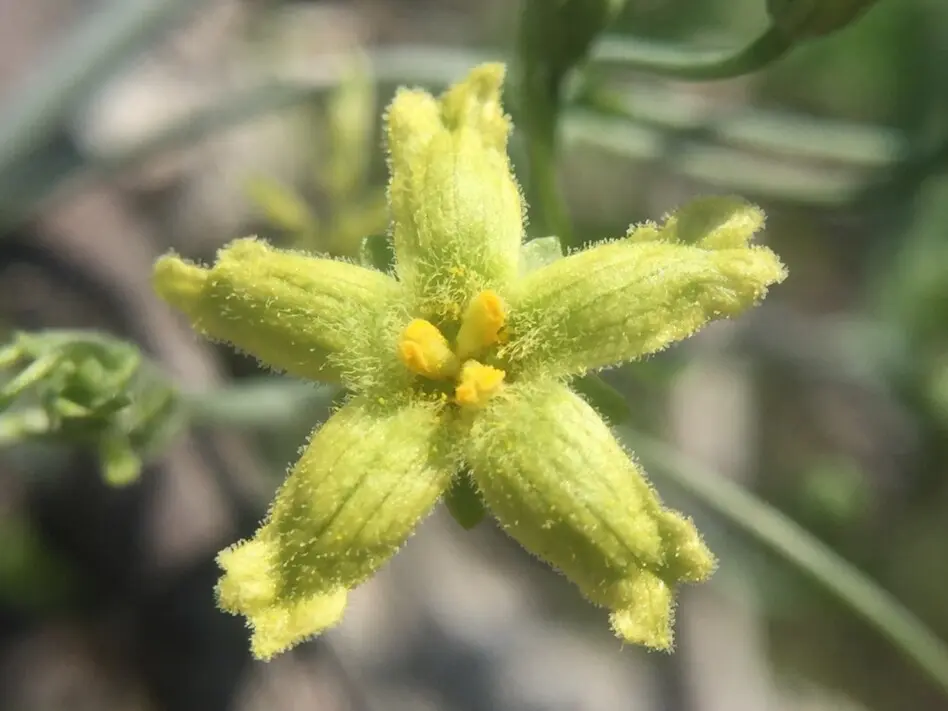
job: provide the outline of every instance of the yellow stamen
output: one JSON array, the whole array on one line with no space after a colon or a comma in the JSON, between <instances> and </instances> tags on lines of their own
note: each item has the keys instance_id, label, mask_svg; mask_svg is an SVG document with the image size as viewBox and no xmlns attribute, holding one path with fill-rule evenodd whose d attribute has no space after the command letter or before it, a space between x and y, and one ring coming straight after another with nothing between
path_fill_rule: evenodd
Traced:
<instances>
[{"instance_id":1,"label":"yellow stamen","mask_svg":"<svg viewBox=\"0 0 948 711\"><path fill-rule=\"evenodd\" d=\"M463 317L461 327L457 337L457 354L462 361L471 356L500 341L500 334L506 323L505 305L497 293L491 290L487 290L480 293L472 299L467 308Z\"/></svg>"},{"instance_id":2,"label":"yellow stamen","mask_svg":"<svg viewBox=\"0 0 948 711\"><path fill-rule=\"evenodd\" d=\"M459 364L446 338L432 323L422 319L415 319L405 329L398 344L398 353L401 360L413 373L434 379L444 379L452 377L457 373Z\"/></svg>"},{"instance_id":3,"label":"yellow stamen","mask_svg":"<svg viewBox=\"0 0 948 711\"><path fill-rule=\"evenodd\" d=\"M471 359L462 366L460 381L455 390L455 400L459 405L476 406L483 405L488 399L502 387L505 374L503 370L484 365Z\"/></svg>"}]
</instances>

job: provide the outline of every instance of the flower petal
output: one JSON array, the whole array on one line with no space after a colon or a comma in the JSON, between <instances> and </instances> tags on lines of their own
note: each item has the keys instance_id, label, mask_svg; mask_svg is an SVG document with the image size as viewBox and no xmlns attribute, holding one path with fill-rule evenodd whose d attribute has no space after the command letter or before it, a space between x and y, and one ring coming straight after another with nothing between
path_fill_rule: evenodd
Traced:
<instances>
[{"instance_id":1,"label":"flower petal","mask_svg":"<svg viewBox=\"0 0 948 711\"><path fill-rule=\"evenodd\" d=\"M244 614L252 630L251 651L256 659L266 660L327 629L340 621L346 605L347 591L343 588L319 594L282 599L278 598L278 569L274 567L276 549L272 538L262 537L251 541L243 542L221 552L217 561L225 573L217 587L218 600L223 609L234 614Z\"/></svg>"},{"instance_id":2,"label":"flower petal","mask_svg":"<svg viewBox=\"0 0 948 711\"><path fill-rule=\"evenodd\" d=\"M334 586L352 587L366 579L398 550L421 519L426 516L450 484L454 468L450 466L439 406L429 403L415 403L397 407L381 407L365 399L356 399L340 410L315 434L277 496L270 517L279 542L285 586L289 589Z\"/></svg>"},{"instance_id":3,"label":"flower petal","mask_svg":"<svg viewBox=\"0 0 948 711\"><path fill-rule=\"evenodd\" d=\"M504 527L524 547L562 571L592 601L613 611L613 627L628 641L666 649L671 643L671 589L677 582L707 579L714 567L714 559L691 523L676 513L665 509L635 462L631 460L593 409L565 386L551 380L525 384L521 380L493 398L473 423L464 456L485 502Z\"/></svg>"},{"instance_id":4,"label":"flower petal","mask_svg":"<svg viewBox=\"0 0 948 711\"><path fill-rule=\"evenodd\" d=\"M254 629L254 654L269 657L335 623L345 605L345 591L364 581L397 551L451 483L453 471L443 439L439 409L430 403L384 408L365 399L354 400L337 412L315 434L278 493L265 523L253 538L220 554L219 562L225 573L218 585L219 604L228 611L245 615Z\"/></svg>"},{"instance_id":5,"label":"flower petal","mask_svg":"<svg viewBox=\"0 0 948 711\"><path fill-rule=\"evenodd\" d=\"M459 309L478 292L502 285L516 276L522 229L522 200L508 161L506 146L510 125L499 102L504 70L500 64L487 64L477 68L437 100L423 91L399 90L386 115L391 175L389 191L398 274L419 294L421 315L428 319L457 318Z\"/></svg>"},{"instance_id":6,"label":"flower petal","mask_svg":"<svg viewBox=\"0 0 948 711\"><path fill-rule=\"evenodd\" d=\"M338 379L338 373L330 358L355 341L371 339L375 315L400 295L401 289L396 280L382 273L343 262L275 249L253 238L235 240L220 251L214 267L206 268L186 263L174 255L166 255L157 262L154 276L155 288L161 296L188 315L196 327L209 337L229 342L275 368L300 377L329 381Z\"/></svg>"},{"instance_id":7,"label":"flower petal","mask_svg":"<svg viewBox=\"0 0 948 711\"><path fill-rule=\"evenodd\" d=\"M548 374L571 375L631 360L657 351L688 336L711 320L737 315L760 300L769 286L783 280L787 273L778 258L767 248L745 244L760 223L751 219L726 221L713 213L685 213L689 220L671 220L662 231L650 225L634 231L626 239L598 246L557 261L522 278L508 300L510 311L508 357L521 363L521 368L541 368ZM679 234L688 235L690 243L680 241Z\"/></svg>"}]
</instances>

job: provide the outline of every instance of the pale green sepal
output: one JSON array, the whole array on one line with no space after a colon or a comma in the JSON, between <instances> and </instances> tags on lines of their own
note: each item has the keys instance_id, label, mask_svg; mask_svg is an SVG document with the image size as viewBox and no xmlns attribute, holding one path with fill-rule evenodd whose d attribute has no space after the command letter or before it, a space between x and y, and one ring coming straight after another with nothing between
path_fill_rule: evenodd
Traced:
<instances>
[{"instance_id":1,"label":"pale green sepal","mask_svg":"<svg viewBox=\"0 0 948 711\"><path fill-rule=\"evenodd\" d=\"M501 64L484 64L473 71L438 100L419 90L402 90L397 93L386 116L391 176L389 194L398 275L418 294L418 315L435 320L457 318L469 298L486 289L500 287L516 277L523 218L520 192L512 174L505 147L510 125L501 107L500 96L504 70Z\"/></svg>"},{"instance_id":2,"label":"pale green sepal","mask_svg":"<svg viewBox=\"0 0 948 711\"><path fill-rule=\"evenodd\" d=\"M653 353L687 337L711 320L735 316L763 298L769 286L785 279L786 271L772 251L762 247L712 249L661 240L632 241L620 240L571 255L524 277L508 300L510 309L509 340L504 354L525 369L537 369L549 374L569 375L618 364Z\"/></svg>"},{"instance_id":3,"label":"pale green sepal","mask_svg":"<svg viewBox=\"0 0 948 711\"><path fill-rule=\"evenodd\" d=\"M299 377L327 381L338 381L338 371L329 360L349 347L374 338L374 326L379 314L402 295L401 287L394 279L380 272L340 261L317 258L294 252L278 250L252 237L234 241L220 250L216 263L210 269L190 264L173 255L165 255L155 264L154 287L162 297L189 317L196 328L211 338L228 342L274 368Z\"/></svg>"},{"instance_id":4,"label":"pale green sepal","mask_svg":"<svg viewBox=\"0 0 948 711\"><path fill-rule=\"evenodd\" d=\"M564 573L591 601L611 609L615 628L629 641L657 648L667 648L671 639L671 595L663 598L662 587L709 576L715 562L694 528L681 517L664 508L636 463L627 455L604 422L588 404L564 386L550 379L515 384L496 395L472 424L464 455L486 504L507 531L527 549Z\"/></svg>"},{"instance_id":5,"label":"pale green sepal","mask_svg":"<svg viewBox=\"0 0 948 711\"><path fill-rule=\"evenodd\" d=\"M384 564L408 538L421 519L426 516L450 484L454 472L441 423L440 406L426 402L416 402L398 407L384 406L359 397L340 409L315 433L277 495L265 527L274 532L281 572L281 595L291 597L358 585Z\"/></svg>"},{"instance_id":6,"label":"pale green sepal","mask_svg":"<svg viewBox=\"0 0 948 711\"><path fill-rule=\"evenodd\" d=\"M560 240L556 235L542 238L535 238L523 244L520 255L520 276L527 274L551 263L563 257L563 248Z\"/></svg>"},{"instance_id":7,"label":"pale green sepal","mask_svg":"<svg viewBox=\"0 0 948 711\"><path fill-rule=\"evenodd\" d=\"M278 596L279 576L273 539L258 533L259 539L239 543L221 552L216 560L224 573L216 589L219 604L226 612L245 616L252 631L251 651L256 659L266 660L322 632L341 620L347 602L347 591L341 588L332 591L300 595L294 598L282 598Z\"/></svg>"}]
</instances>

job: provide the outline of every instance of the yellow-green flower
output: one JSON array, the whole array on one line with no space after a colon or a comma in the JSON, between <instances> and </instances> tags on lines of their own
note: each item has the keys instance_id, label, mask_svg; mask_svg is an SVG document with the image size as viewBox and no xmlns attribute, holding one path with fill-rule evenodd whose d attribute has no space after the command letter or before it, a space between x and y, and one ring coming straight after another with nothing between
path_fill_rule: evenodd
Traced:
<instances>
[{"instance_id":1,"label":"yellow-green flower","mask_svg":"<svg viewBox=\"0 0 948 711\"><path fill-rule=\"evenodd\" d=\"M270 366L300 377L344 384L352 396L313 436L288 476L256 537L222 552L219 601L226 610L246 616L253 629L253 654L265 659L336 623L343 613L347 591L368 578L390 558L458 478L470 476L477 492L507 532L578 585L589 600L610 609L613 628L622 639L656 648L669 648L674 585L707 579L716 564L690 520L666 508L597 412L566 385L571 377L657 352L713 319L735 315L759 300L786 272L773 252L747 244L764 220L760 210L734 199L700 200L659 225L643 225L622 238L538 266L537 250L523 247L523 203L505 152L510 124L500 105L503 66L479 66L438 100L423 91L399 90L386 116L391 172L389 195L396 266L394 275L347 263L276 250L255 239L238 240L223 249L209 269L166 255L156 266L155 284L163 297L186 313L201 332L255 355Z\"/></svg>"}]
</instances>

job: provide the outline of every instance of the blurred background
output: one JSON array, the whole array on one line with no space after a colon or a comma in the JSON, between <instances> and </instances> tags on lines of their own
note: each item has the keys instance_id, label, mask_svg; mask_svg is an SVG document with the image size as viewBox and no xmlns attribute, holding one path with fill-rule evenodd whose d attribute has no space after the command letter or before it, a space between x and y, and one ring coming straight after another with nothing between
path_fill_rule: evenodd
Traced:
<instances>
[{"instance_id":1,"label":"blurred background","mask_svg":"<svg viewBox=\"0 0 948 711\"><path fill-rule=\"evenodd\" d=\"M556 165L576 244L622 234L630 223L656 218L699 194L737 193L763 205L770 219L764 239L788 264L791 276L758 309L650 359L605 374L628 402L626 429L648 446L641 453L665 499L694 516L723 563L711 583L681 591L673 656L622 646L609 632L606 616L487 521L467 532L440 508L380 574L353 594L342 626L267 664L251 661L243 622L214 608L215 552L252 531L307 432L325 417L335 393L267 375L251 360L202 340L149 289L150 264L168 248L204 261L231 238L255 233L284 245L359 259L385 231L385 162L377 121L396 84L444 87L481 59L513 56L520 4L503 0L373 0L282 2L274 0L0 0L0 332L93 328L137 344L159 381L174 383L186 414L148 455L139 481L119 489L103 481L101 455L0 429L0 708L6 711L190 711L290 709L373 711L887 711L948 709L943 640L948 638L948 6L943 0L883 0L841 32L799 43L759 70L721 81L682 81L622 56L745 46L769 25L763 0L630 0L609 30L613 51L592 58L583 88L566 96ZM533 211L530 237L546 235L542 212ZM521 174L525 162L515 135L513 156Z\"/></svg>"}]
</instances>

